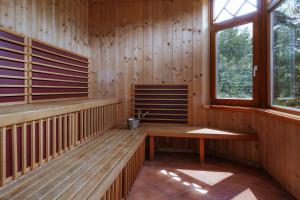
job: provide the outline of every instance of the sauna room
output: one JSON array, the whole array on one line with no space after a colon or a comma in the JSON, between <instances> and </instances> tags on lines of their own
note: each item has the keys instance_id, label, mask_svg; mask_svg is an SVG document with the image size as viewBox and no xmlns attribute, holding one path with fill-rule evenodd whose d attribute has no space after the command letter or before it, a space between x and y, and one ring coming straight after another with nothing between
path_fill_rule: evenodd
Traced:
<instances>
[{"instance_id":1,"label":"sauna room","mask_svg":"<svg viewBox=\"0 0 300 200\"><path fill-rule=\"evenodd\" d=\"M300 0L0 0L0 200L60 199L141 200L300 200Z\"/></svg>"}]
</instances>

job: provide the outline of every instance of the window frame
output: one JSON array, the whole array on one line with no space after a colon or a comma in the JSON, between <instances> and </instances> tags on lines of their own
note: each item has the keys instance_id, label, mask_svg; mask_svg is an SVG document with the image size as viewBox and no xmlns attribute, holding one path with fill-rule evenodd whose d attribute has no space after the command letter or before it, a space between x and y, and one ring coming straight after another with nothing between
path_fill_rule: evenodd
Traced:
<instances>
[{"instance_id":1,"label":"window frame","mask_svg":"<svg viewBox=\"0 0 300 200\"><path fill-rule=\"evenodd\" d=\"M213 6L214 0L210 1L210 2L210 53L210 57L211 87L210 89L211 103L217 105L221 105L244 106L258 106L259 100L259 80L260 74L261 68L260 70L259 55L259 34L260 30L259 27L260 23L259 19L260 11L260 1L257 2L257 11L244 15L227 20L220 22L214 24L213 19L214 14L213 11ZM216 89L217 85L216 81L217 81L216 50L216 34L220 31L242 25L249 23L253 23L253 68L256 64L258 68L255 78L253 76L253 98L250 100L245 99L217 98Z\"/></svg>"},{"instance_id":2,"label":"window frame","mask_svg":"<svg viewBox=\"0 0 300 200\"><path fill-rule=\"evenodd\" d=\"M271 18L271 12L285 0L271 0L267 5L266 11L267 13L267 61L267 90L268 100L267 98L268 103L268 107L271 109L282 112L299 115L300 114L300 110L294 108L276 105L273 105L272 100L273 102L272 83L273 78L272 76L273 74L272 69L273 71L272 63L271 58L272 60L272 53L271 44L272 40L271 35L271 27L272 23Z\"/></svg>"}]
</instances>

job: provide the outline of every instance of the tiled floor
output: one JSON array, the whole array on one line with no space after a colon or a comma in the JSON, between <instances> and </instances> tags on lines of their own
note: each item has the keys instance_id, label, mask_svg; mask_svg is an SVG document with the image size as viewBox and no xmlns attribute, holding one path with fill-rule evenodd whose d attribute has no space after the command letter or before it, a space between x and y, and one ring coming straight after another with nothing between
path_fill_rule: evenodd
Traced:
<instances>
[{"instance_id":1,"label":"tiled floor","mask_svg":"<svg viewBox=\"0 0 300 200\"><path fill-rule=\"evenodd\" d=\"M271 200L288 200L293 198L288 194L271 178L259 170L229 161L218 158L208 157L205 164L201 166L198 164L196 156L191 154L159 153L154 161L146 161L130 193L129 200L200 200L204 199L213 200L225 200L229 199L250 200L260 199Z\"/></svg>"}]
</instances>

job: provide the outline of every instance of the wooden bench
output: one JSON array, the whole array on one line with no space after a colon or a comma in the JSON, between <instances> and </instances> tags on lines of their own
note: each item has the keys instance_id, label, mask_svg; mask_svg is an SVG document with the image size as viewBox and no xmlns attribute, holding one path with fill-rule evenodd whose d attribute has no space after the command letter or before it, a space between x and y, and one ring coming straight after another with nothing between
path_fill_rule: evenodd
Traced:
<instances>
[{"instance_id":1,"label":"wooden bench","mask_svg":"<svg viewBox=\"0 0 300 200\"><path fill-rule=\"evenodd\" d=\"M143 164L144 158L146 131L142 128L136 131L132 131L122 128L115 128L102 135L94 138L93 140L79 146L75 149L53 160L41 167L29 173L25 176L5 186L0 189L0 199L94 199L117 200L126 198L131 187L137 175L139 170Z\"/></svg>"},{"instance_id":2,"label":"wooden bench","mask_svg":"<svg viewBox=\"0 0 300 200\"><path fill-rule=\"evenodd\" d=\"M191 138L195 138L199 139L199 146L200 162L203 163L205 159L204 160L205 154L205 139L209 139L230 140L257 140L258 138L256 134L250 134L234 132L214 129L210 128L199 127L193 126L174 126L154 125L146 126L147 130L147 134L150 139L150 160L154 160L155 142L154 137L168 137Z\"/></svg>"}]
</instances>

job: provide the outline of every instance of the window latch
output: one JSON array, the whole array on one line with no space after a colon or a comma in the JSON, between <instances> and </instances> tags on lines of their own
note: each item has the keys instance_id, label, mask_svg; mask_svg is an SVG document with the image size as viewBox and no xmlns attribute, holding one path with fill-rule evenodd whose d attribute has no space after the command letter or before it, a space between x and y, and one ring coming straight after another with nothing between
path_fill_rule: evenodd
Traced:
<instances>
[{"instance_id":1,"label":"window latch","mask_svg":"<svg viewBox=\"0 0 300 200\"><path fill-rule=\"evenodd\" d=\"M258 67L256 64L253 69L253 77L256 77L257 73Z\"/></svg>"}]
</instances>

